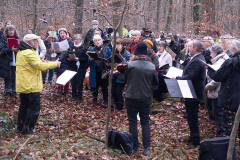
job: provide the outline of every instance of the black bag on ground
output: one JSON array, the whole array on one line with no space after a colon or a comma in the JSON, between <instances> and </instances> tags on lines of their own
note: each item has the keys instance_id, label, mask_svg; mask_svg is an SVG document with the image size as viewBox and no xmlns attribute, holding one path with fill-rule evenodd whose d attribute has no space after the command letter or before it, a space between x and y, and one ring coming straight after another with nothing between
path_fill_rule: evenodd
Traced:
<instances>
[{"instance_id":1,"label":"black bag on ground","mask_svg":"<svg viewBox=\"0 0 240 160\"><path fill-rule=\"evenodd\" d=\"M226 160L227 158L227 154L230 137L220 137L218 138L208 139L201 142L200 145L199 150L199 160ZM236 147L234 147L233 156L233 160L237 160L236 155Z\"/></svg>"},{"instance_id":2,"label":"black bag on ground","mask_svg":"<svg viewBox=\"0 0 240 160\"><path fill-rule=\"evenodd\" d=\"M130 134L126 132L119 132L112 130L108 132L108 147L113 146L114 149L118 149L122 151L122 153L124 153L130 156L131 154L132 156L133 150L133 141L132 134Z\"/></svg>"}]
</instances>

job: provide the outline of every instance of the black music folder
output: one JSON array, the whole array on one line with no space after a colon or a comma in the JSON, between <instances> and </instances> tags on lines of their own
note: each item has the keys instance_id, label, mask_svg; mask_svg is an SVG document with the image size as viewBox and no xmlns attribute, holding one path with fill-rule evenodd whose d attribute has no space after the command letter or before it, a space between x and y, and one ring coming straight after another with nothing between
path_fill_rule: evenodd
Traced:
<instances>
[{"instance_id":1,"label":"black music folder","mask_svg":"<svg viewBox=\"0 0 240 160\"><path fill-rule=\"evenodd\" d=\"M193 86L191 80L180 80L168 79L164 79L164 80L166 84L171 97L176 98L184 98L197 99L197 97Z\"/></svg>"}]
</instances>

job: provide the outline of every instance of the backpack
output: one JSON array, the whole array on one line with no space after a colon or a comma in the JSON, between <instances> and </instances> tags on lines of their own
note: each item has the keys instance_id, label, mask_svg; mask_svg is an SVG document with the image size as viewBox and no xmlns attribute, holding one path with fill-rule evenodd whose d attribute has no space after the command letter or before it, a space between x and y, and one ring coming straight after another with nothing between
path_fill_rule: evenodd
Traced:
<instances>
[{"instance_id":1,"label":"backpack","mask_svg":"<svg viewBox=\"0 0 240 160\"><path fill-rule=\"evenodd\" d=\"M198 160L226 160L227 158L227 154L229 142L230 137L220 137L216 138L210 139L205 140L200 143L199 151L199 155ZM233 156L232 155L233 160L236 160L236 147L234 147Z\"/></svg>"},{"instance_id":2,"label":"backpack","mask_svg":"<svg viewBox=\"0 0 240 160\"><path fill-rule=\"evenodd\" d=\"M130 156L131 154L132 156L133 150L133 139L132 134L130 134L126 132L119 132L112 130L108 132L108 147L113 146L114 149L118 149L122 151L122 153L124 153Z\"/></svg>"}]
</instances>

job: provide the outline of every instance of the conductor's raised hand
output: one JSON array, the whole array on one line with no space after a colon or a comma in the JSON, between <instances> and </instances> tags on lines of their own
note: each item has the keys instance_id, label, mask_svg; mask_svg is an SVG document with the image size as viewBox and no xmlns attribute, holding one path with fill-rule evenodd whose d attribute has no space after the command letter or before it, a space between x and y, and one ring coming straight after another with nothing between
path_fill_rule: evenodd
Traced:
<instances>
[{"instance_id":1,"label":"conductor's raised hand","mask_svg":"<svg viewBox=\"0 0 240 160\"><path fill-rule=\"evenodd\" d=\"M61 63L59 60L59 57L56 61L57 63L57 67L60 67Z\"/></svg>"}]
</instances>

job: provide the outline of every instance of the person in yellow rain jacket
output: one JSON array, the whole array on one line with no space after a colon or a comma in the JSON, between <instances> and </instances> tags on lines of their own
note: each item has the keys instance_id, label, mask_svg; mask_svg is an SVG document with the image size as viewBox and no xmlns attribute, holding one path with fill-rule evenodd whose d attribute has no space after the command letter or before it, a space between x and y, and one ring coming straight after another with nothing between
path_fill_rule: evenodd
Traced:
<instances>
[{"instance_id":1,"label":"person in yellow rain jacket","mask_svg":"<svg viewBox=\"0 0 240 160\"><path fill-rule=\"evenodd\" d=\"M27 34L20 43L18 47L19 52L17 53L16 62L16 92L20 93L20 105L18 115L18 125L17 130L22 134L33 134L33 130L37 121L40 111L40 93L43 88L42 76L41 72L46 70L55 68L60 66L61 62L56 61L54 62L45 62L41 60L37 55L35 51L39 43L40 38L34 34Z\"/></svg>"}]
</instances>

